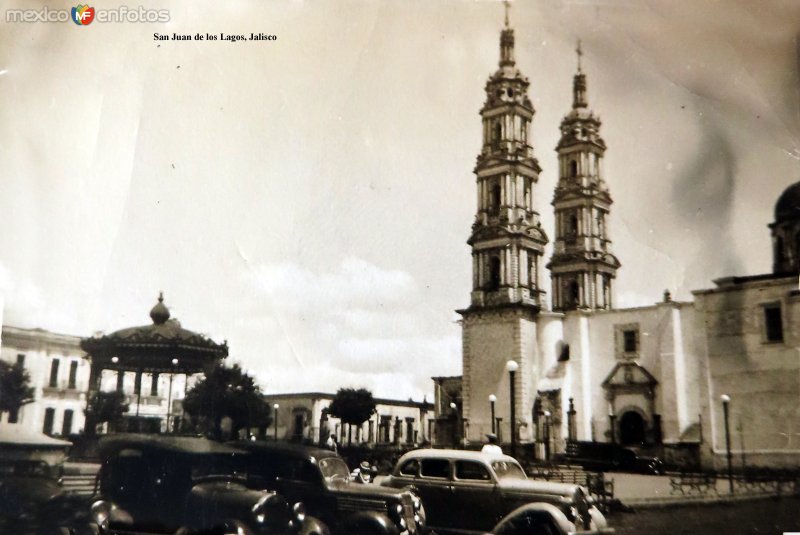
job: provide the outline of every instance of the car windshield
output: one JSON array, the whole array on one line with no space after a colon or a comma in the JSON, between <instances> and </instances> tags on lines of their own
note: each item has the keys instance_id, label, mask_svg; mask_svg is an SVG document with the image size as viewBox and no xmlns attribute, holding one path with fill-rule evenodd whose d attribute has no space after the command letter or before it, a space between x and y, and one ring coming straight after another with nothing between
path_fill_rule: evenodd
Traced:
<instances>
[{"instance_id":1,"label":"car windshield","mask_svg":"<svg viewBox=\"0 0 800 535\"><path fill-rule=\"evenodd\" d=\"M242 478L246 477L247 470L245 464L245 458L240 455L234 455L227 454L223 455L207 455L195 456L191 462L191 476L193 480L222 476Z\"/></svg>"},{"instance_id":2,"label":"car windshield","mask_svg":"<svg viewBox=\"0 0 800 535\"><path fill-rule=\"evenodd\" d=\"M528 479L521 467L516 462L508 461L496 461L492 463L492 467L499 479Z\"/></svg>"},{"instance_id":3,"label":"car windshield","mask_svg":"<svg viewBox=\"0 0 800 535\"><path fill-rule=\"evenodd\" d=\"M344 482L349 481L350 472L345 462L341 458L335 457L328 457L319 460L318 465L326 481L331 482L343 481Z\"/></svg>"},{"instance_id":4,"label":"car windshield","mask_svg":"<svg viewBox=\"0 0 800 535\"><path fill-rule=\"evenodd\" d=\"M5 461L0 464L0 477L5 476L21 476L28 477L32 476L53 477L56 471L55 467L50 467L43 461Z\"/></svg>"}]
</instances>

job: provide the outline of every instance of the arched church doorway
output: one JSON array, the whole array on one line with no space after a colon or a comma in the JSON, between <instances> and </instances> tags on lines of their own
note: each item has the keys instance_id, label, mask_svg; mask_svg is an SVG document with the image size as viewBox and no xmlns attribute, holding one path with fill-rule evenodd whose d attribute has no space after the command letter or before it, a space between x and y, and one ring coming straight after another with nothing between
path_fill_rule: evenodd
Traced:
<instances>
[{"instance_id":1,"label":"arched church doorway","mask_svg":"<svg viewBox=\"0 0 800 535\"><path fill-rule=\"evenodd\" d=\"M645 437L646 427L644 418L637 411L626 411L621 417L619 422L620 434L620 442L625 445L641 444L645 442Z\"/></svg>"}]
</instances>

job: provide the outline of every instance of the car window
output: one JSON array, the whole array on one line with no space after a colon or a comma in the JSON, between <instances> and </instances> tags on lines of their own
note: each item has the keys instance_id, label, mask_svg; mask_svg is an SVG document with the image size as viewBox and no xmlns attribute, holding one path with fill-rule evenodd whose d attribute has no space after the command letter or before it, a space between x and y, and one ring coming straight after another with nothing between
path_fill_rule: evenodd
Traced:
<instances>
[{"instance_id":1,"label":"car window","mask_svg":"<svg viewBox=\"0 0 800 535\"><path fill-rule=\"evenodd\" d=\"M448 459L423 459L421 462L421 474L423 477L444 478L449 478L450 474L450 464Z\"/></svg>"},{"instance_id":2,"label":"car window","mask_svg":"<svg viewBox=\"0 0 800 535\"><path fill-rule=\"evenodd\" d=\"M487 481L491 479L491 477L487 469L483 464L473 461L456 461L455 466L455 470L456 478L462 480L474 480Z\"/></svg>"},{"instance_id":3,"label":"car window","mask_svg":"<svg viewBox=\"0 0 800 535\"><path fill-rule=\"evenodd\" d=\"M416 459L412 459L405 462L400 468L399 473L405 476L414 476L418 475L419 471L419 461Z\"/></svg>"},{"instance_id":4,"label":"car window","mask_svg":"<svg viewBox=\"0 0 800 535\"><path fill-rule=\"evenodd\" d=\"M499 480L500 479L527 479L525 474L520 465L515 462L509 461L496 461L492 463L492 467Z\"/></svg>"},{"instance_id":5,"label":"car window","mask_svg":"<svg viewBox=\"0 0 800 535\"><path fill-rule=\"evenodd\" d=\"M336 457L329 457L318 460L318 464L319 468L324 478L329 481L349 481L350 472L346 464L343 459Z\"/></svg>"}]
</instances>

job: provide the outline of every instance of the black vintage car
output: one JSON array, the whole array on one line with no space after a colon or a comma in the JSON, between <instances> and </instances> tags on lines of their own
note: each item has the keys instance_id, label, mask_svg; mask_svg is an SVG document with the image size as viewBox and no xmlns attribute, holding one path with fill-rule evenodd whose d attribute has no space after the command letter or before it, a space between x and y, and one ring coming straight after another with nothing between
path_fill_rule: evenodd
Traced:
<instances>
[{"instance_id":1,"label":"black vintage car","mask_svg":"<svg viewBox=\"0 0 800 535\"><path fill-rule=\"evenodd\" d=\"M640 454L634 449L613 443L592 442L584 441L568 441L565 452L556 456L557 461L572 464L578 464L587 469L601 471L623 471L650 474L658 474L663 472L663 462L657 457Z\"/></svg>"},{"instance_id":2,"label":"black vintage car","mask_svg":"<svg viewBox=\"0 0 800 535\"><path fill-rule=\"evenodd\" d=\"M64 491L59 481L59 466L51 466L41 460L12 460L2 459L0 463L0 534L70 535L86 524L88 519L88 503L84 499Z\"/></svg>"},{"instance_id":3,"label":"black vintage car","mask_svg":"<svg viewBox=\"0 0 800 535\"><path fill-rule=\"evenodd\" d=\"M17 431L11 432L7 429L0 432L0 534L72 535L88 525L88 504L85 499L64 490L60 483L63 462L71 443L42 435Z\"/></svg>"},{"instance_id":4,"label":"black vintage car","mask_svg":"<svg viewBox=\"0 0 800 535\"><path fill-rule=\"evenodd\" d=\"M299 445L257 442L249 442L236 445L252 453L248 470L251 486L273 490L285 496L291 501L302 501L307 507L308 512L318 517L329 526L334 533L345 535L357 534L362 535L413 535L426 532L425 512L419 498L407 490L386 488L371 484L362 484L351 481L350 472L344 460L332 451Z\"/></svg>"},{"instance_id":5,"label":"black vintage car","mask_svg":"<svg viewBox=\"0 0 800 535\"><path fill-rule=\"evenodd\" d=\"M138 534L203 534L276 535L280 534L327 535L327 528L316 519L305 514L304 505L291 502L273 492L251 489L246 486L246 452L202 438L144 435L117 435L104 438L100 443L101 465L99 476L99 498L90 509L100 533L109 535Z\"/></svg>"}]
</instances>

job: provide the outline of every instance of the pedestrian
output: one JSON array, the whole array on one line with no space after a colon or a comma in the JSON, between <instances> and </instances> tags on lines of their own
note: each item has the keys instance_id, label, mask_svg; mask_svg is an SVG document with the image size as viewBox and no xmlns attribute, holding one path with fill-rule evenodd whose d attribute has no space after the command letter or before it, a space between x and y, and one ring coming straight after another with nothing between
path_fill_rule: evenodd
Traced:
<instances>
[{"instance_id":1,"label":"pedestrian","mask_svg":"<svg viewBox=\"0 0 800 535\"><path fill-rule=\"evenodd\" d=\"M481 450L482 453L497 454L503 454L501 447L497 443L497 436L492 433L486 435L488 443L483 446Z\"/></svg>"},{"instance_id":2,"label":"pedestrian","mask_svg":"<svg viewBox=\"0 0 800 535\"><path fill-rule=\"evenodd\" d=\"M338 452L338 444L335 436L332 432L326 443L326 447L332 451L334 452Z\"/></svg>"}]
</instances>

